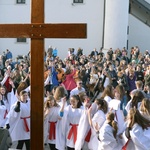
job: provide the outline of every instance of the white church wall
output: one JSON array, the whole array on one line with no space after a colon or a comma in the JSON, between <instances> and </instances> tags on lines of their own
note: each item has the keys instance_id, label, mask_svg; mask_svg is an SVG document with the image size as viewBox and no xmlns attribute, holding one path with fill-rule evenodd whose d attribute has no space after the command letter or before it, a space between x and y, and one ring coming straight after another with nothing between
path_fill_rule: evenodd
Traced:
<instances>
[{"instance_id":1,"label":"white church wall","mask_svg":"<svg viewBox=\"0 0 150 150\"><path fill-rule=\"evenodd\" d=\"M91 50L95 48L99 49L102 45L102 41L103 19L103 1L95 0L94 2L90 0L84 0L84 4L72 4L74 0L64 0L66 1L58 0L45 0L45 23L87 23L87 39L45 39L45 50L47 50L50 44L54 47L57 47L58 51L58 55L62 58L65 58L67 55L68 48L73 48L77 49L78 47L82 48L85 54L89 54ZM26 4L15 4L15 0L1 0L0 3L0 23L29 23L30 21L30 1L28 0L26 2ZM31 40L27 39L27 43L19 43L21 44L16 43L16 39L2 39L1 37L0 42L0 54L8 48L9 50L13 52L15 58L19 53L20 56L21 52L23 55L27 54L30 48L30 41Z\"/></svg>"},{"instance_id":2,"label":"white church wall","mask_svg":"<svg viewBox=\"0 0 150 150\"><path fill-rule=\"evenodd\" d=\"M83 52L88 55L92 49L96 47L98 50L102 45L102 40L103 12L103 2L98 0L93 1L89 0L85 0L83 4L73 4L71 0L62 1L62 0L53 1L51 0L49 4L49 0L47 0L45 4L46 13L45 16L45 22L50 23L87 23L87 39L46 39L46 44L45 48L47 49L49 45L51 45L58 48L58 52L61 57L66 57L68 50L69 47L77 49L79 47L83 48ZM59 7L56 6L60 5L59 6Z\"/></svg>"},{"instance_id":3,"label":"white church wall","mask_svg":"<svg viewBox=\"0 0 150 150\"><path fill-rule=\"evenodd\" d=\"M149 50L150 52L150 28L146 25L133 16L131 15L129 15L129 33L128 38L129 42L128 45L129 43L128 48L130 51L131 47L135 46L139 46L140 49L143 54L146 51L144 50Z\"/></svg>"},{"instance_id":4,"label":"white church wall","mask_svg":"<svg viewBox=\"0 0 150 150\"><path fill-rule=\"evenodd\" d=\"M82 47L84 54L89 54L92 49L95 48L99 49L102 45L103 21L103 12L104 0L93 0L95 1L88 0L84 0L84 4L72 4L73 0L64 0L66 1L58 0L45 0L45 22L48 23L87 23L87 39L45 39L45 50L47 50L49 45L51 45L58 48L58 54L61 58L65 58L67 55L68 48L73 48L77 49L78 47ZM0 23L30 23L30 0L26 0L26 4L15 4L15 0L0 0ZM128 47L130 51L130 47L137 45L140 47L141 51L143 51L146 49L150 49L150 45L149 41L150 37L150 28L129 14L129 20L130 32L128 36ZM30 41L31 40L27 39L27 43L17 43L15 39L10 39L0 38L0 55L8 48L13 54L15 58L18 55L25 55L29 52L30 48Z\"/></svg>"},{"instance_id":5,"label":"white church wall","mask_svg":"<svg viewBox=\"0 0 150 150\"><path fill-rule=\"evenodd\" d=\"M0 22L1 24L18 23L29 23L30 21L30 0L27 0L26 3L27 4L15 4L16 0L0 0ZM5 52L8 48L13 54L14 59L17 55L25 55L29 52L30 46L30 41L28 38L26 43L17 43L17 39L15 38L0 38L0 54L2 54L4 50Z\"/></svg>"}]
</instances>

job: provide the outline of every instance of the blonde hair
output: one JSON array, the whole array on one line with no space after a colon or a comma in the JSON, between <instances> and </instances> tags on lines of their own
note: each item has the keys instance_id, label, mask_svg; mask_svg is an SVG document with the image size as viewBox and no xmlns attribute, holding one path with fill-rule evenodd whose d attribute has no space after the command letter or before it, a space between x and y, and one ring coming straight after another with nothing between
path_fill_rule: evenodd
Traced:
<instances>
[{"instance_id":1,"label":"blonde hair","mask_svg":"<svg viewBox=\"0 0 150 150\"><path fill-rule=\"evenodd\" d=\"M148 98L144 98L141 103L140 110L140 112L141 110L143 114L148 115L150 116L150 100Z\"/></svg>"},{"instance_id":2,"label":"blonde hair","mask_svg":"<svg viewBox=\"0 0 150 150\"><path fill-rule=\"evenodd\" d=\"M108 111L108 105L106 101L100 98L101 99L96 99L96 103L97 103L99 109L101 110L106 114Z\"/></svg>"},{"instance_id":3,"label":"blonde hair","mask_svg":"<svg viewBox=\"0 0 150 150\"><path fill-rule=\"evenodd\" d=\"M136 86L136 87L141 88L143 87L143 82L140 80L139 80L135 82Z\"/></svg>"},{"instance_id":4,"label":"blonde hair","mask_svg":"<svg viewBox=\"0 0 150 150\"><path fill-rule=\"evenodd\" d=\"M58 101L65 96L65 90L63 86L58 86L55 91L54 93L54 97L56 101Z\"/></svg>"},{"instance_id":5,"label":"blonde hair","mask_svg":"<svg viewBox=\"0 0 150 150\"><path fill-rule=\"evenodd\" d=\"M131 101L131 105L132 109L133 107L137 108L138 107L138 103L142 101L143 97L144 99L145 97L142 91L137 90L134 95Z\"/></svg>"},{"instance_id":6,"label":"blonde hair","mask_svg":"<svg viewBox=\"0 0 150 150\"><path fill-rule=\"evenodd\" d=\"M54 100L54 106L57 107L59 106L56 102L53 96L51 95L49 95L46 99L45 103L44 104L44 109L49 108L50 108L49 102L53 100Z\"/></svg>"},{"instance_id":7,"label":"blonde hair","mask_svg":"<svg viewBox=\"0 0 150 150\"><path fill-rule=\"evenodd\" d=\"M84 103L85 99L84 97L86 96L86 92L82 92L78 94L82 103L83 101Z\"/></svg>"},{"instance_id":8,"label":"blonde hair","mask_svg":"<svg viewBox=\"0 0 150 150\"><path fill-rule=\"evenodd\" d=\"M109 123L111 127L112 125L113 130L113 134L116 139L116 136L118 131L118 127L117 122L113 119L115 118L115 114L114 113L110 111L111 112L108 112L106 117L109 122L108 125Z\"/></svg>"},{"instance_id":9,"label":"blonde hair","mask_svg":"<svg viewBox=\"0 0 150 150\"><path fill-rule=\"evenodd\" d=\"M113 86L111 85L107 85L102 93L101 99L102 98L103 100L105 96L110 96L108 97L114 98L114 95L112 91L113 91Z\"/></svg>"},{"instance_id":10,"label":"blonde hair","mask_svg":"<svg viewBox=\"0 0 150 150\"><path fill-rule=\"evenodd\" d=\"M115 91L117 91L120 95L120 99L121 101L124 95L125 95L125 91L123 86L121 85L117 85L115 89Z\"/></svg>"},{"instance_id":11,"label":"blonde hair","mask_svg":"<svg viewBox=\"0 0 150 150\"><path fill-rule=\"evenodd\" d=\"M150 121L142 116L138 110L134 107L135 108L131 108L129 111L128 115L130 122L129 121L129 126L131 129L136 122L139 126L141 126L143 130L148 128L149 125L150 127Z\"/></svg>"}]
</instances>

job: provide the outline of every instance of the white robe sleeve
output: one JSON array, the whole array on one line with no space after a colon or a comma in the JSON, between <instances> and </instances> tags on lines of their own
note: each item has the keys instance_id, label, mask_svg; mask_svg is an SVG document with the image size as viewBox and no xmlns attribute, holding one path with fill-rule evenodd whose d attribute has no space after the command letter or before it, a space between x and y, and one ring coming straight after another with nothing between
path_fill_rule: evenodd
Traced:
<instances>
[{"instance_id":1,"label":"white robe sleeve","mask_svg":"<svg viewBox=\"0 0 150 150\"><path fill-rule=\"evenodd\" d=\"M125 108L128 113L131 107L131 99L127 104Z\"/></svg>"},{"instance_id":2,"label":"white robe sleeve","mask_svg":"<svg viewBox=\"0 0 150 150\"><path fill-rule=\"evenodd\" d=\"M66 126L68 126L67 123L67 118L69 107L68 105L67 107L65 107L64 111L64 115L61 119L57 121L56 128L56 138L57 136L56 141L56 148L60 150L64 150L66 145Z\"/></svg>"},{"instance_id":3,"label":"white robe sleeve","mask_svg":"<svg viewBox=\"0 0 150 150\"><path fill-rule=\"evenodd\" d=\"M113 131L112 127L109 125L105 123L104 124L103 126L100 130L99 136L100 140L99 149L106 150L117 150L114 148L116 148L118 144L115 138L114 139Z\"/></svg>"},{"instance_id":4,"label":"white robe sleeve","mask_svg":"<svg viewBox=\"0 0 150 150\"><path fill-rule=\"evenodd\" d=\"M6 111L6 106L5 105L2 105L0 104L0 127L4 127L6 119L4 118L5 112ZM1 102L0 102L1 103Z\"/></svg>"},{"instance_id":5,"label":"white robe sleeve","mask_svg":"<svg viewBox=\"0 0 150 150\"><path fill-rule=\"evenodd\" d=\"M101 128L106 119L105 119L105 116L104 113L100 110L97 113L95 113L95 115L93 116L92 121L93 122L93 127L95 127L96 123L98 123L99 126ZM94 129L95 129L95 128Z\"/></svg>"},{"instance_id":6,"label":"white robe sleeve","mask_svg":"<svg viewBox=\"0 0 150 150\"><path fill-rule=\"evenodd\" d=\"M85 141L85 138L90 128L90 126L88 120L88 116L86 110L84 110L81 116L78 127L77 135L77 139L75 145L75 150L81 150L83 145Z\"/></svg>"},{"instance_id":7,"label":"white robe sleeve","mask_svg":"<svg viewBox=\"0 0 150 150\"><path fill-rule=\"evenodd\" d=\"M48 85L50 81L50 77L48 76L45 81L44 84L44 86Z\"/></svg>"},{"instance_id":8,"label":"white robe sleeve","mask_svg":"<svg viewBox=\"0 0 150 150\"><path fill-rule=\"evenodd\" d=\"M143 131L142 127L141 127L137 124L135 124L130 132L130 135L132 140L135 145L135 148L138 150L150 150L150 138L147 136L145 136L145 132L149 130L145 130Z\"/></svg>"},{"instance_id":9,"label":"white robe sleeve","mask_svg":"<svg viewBox=\"0 0 150 150\"><path fill-rule=\"evenodd\" d=\"M30 86L29 86L23 91L30 92Z\"/></svg>"},{"instance_id":10,"label":"white robe sleeve","mask_svg":"<svg viewBox=\"0 0 150 150\"><path fill-rule=\"evenodd\" d=\"M1 85L4 85L6 81L9 76L6 74L1 82Z\"/></svg>"},{"instance_id":11,"label":"white robe sleeve","mask_svg":"<svg viewBox=\"0 0 150 150\"><path fill-rule=\"evenodd\" d=\"M10 99L10 107L17 101L17 97L15 96L13 88L12 89L10 93L8 93L8 99Z\"/></svg>"}]
</instances>

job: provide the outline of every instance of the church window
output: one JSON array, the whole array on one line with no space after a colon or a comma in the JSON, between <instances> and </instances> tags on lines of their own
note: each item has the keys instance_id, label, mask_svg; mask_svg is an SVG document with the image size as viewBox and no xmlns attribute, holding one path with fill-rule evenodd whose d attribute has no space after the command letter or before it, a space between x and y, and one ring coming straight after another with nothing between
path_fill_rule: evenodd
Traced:
<instances>
[{"instance_id":1,"label":"church window","mask_svg":"<svg viewBox=\"0 0 150 150\"><path fill-rule=\"evenodd\" d=\"M17 43L26 43L27 42L26 38L17 38Z\"/></svg>"},{"instance_id":2,"label":"church window","mask_svg":"<svg viewBox=\"0 0 150 150\"><path fill-rule=\"evenodd\" d=\"M83 0L73 0L73 3L83 3Z\"/></svg>"},{"instance_id":3,"label":"church window","mask_svg":"<svg viewBox=\"0 0 150 150\"><path fill-rule=\"evenodd\" d=\"M25 1L27 0L16 0L16 3L19 4L25 4Z\"/></svg>"}]
</instances>

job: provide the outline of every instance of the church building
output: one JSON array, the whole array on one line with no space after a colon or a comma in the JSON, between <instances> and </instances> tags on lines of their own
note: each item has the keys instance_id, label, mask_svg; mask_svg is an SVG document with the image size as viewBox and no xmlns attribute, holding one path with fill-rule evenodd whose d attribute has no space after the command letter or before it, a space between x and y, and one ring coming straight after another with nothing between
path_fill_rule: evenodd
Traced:
<instances>
[{"instance_id":1,"label":"church building","mask_svg":"<svg viewBox=\"0 0 150 150\"><path fill-rule=\"evenodd\" d=\"M64 58L67 56L69 48L73 48L76 50L80 47L85 55L89 54L95 47L98 51L102 46L105 53L110 47L114 50L118 48L122 50L124 46L129 52L132 46L138 46L142 52L150 49L150 41L149 43L150 35L150 0L45 0L45 23L87 23L87 38L83 39L77 39L45 38L45 50L47 50L49 46L56 47L58 51L58 55L62 58ZM31 0L0 0L0 24L9 24L20 23L24 24L32 22L30 17L31 11ZM18 55L27 55L30 49L30 38L0 38L0 55L8 48L13 54L14 59Z\"/></svg>"}]
</instances>

